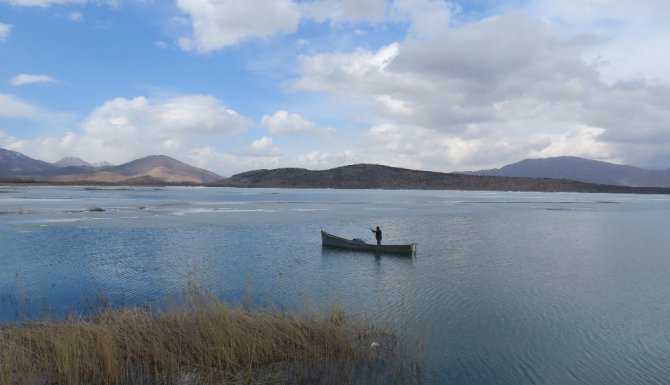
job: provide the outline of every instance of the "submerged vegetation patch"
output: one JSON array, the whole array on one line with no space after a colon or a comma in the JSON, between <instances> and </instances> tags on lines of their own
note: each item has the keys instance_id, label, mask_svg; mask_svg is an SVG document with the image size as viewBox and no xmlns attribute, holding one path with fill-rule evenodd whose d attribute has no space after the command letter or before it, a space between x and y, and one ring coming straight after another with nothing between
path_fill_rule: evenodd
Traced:
<instances>
[{"instance_id":1,"label":"submerged vegetation patch","mask_svg":"<svg viewBox=\"0 0 670 385\"><path fill-rule=\"evenodd\" d=\"M412 383L421 367L415 362L411 362L394 332L374 325L368 317L347 315L338 307L324 313L279 311L275 309L251 309L245 306L234 307L208 295L198 295L169 311L150 312L137 308L115 310L107 309L91 317L71 316L61 320L28 321L18 324L0 325L0 384L242 384L246 383L289 384L317 383L322 384Z\"/></svg>"}]
</instances>

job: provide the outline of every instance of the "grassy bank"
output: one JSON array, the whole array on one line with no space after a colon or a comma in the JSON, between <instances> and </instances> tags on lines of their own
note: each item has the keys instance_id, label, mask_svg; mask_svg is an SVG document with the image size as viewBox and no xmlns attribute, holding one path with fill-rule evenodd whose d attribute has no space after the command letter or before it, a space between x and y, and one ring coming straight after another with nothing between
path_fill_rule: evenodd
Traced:
<instances>
[{"instance_id":1,"label":"grassy bank","mask_svg":"<svg viewBox=\"0 0 670 385\"><path fill-rule=\"evenodd\" d=\"M409 363L400 351L394 334L376 327L365 317L351 317L336 308L325 314L308 312L290 313L264 309L251 310L244 307L232 307L210 296L198 296L171 311L151 313L139 309L109 310L90 318L71 317L55 321L31 321L18 324L0 326L0 384L225 384L264 383L273 384L334 383L402 383L415 374L417 366Z\"/></svg>"}]
</instances>

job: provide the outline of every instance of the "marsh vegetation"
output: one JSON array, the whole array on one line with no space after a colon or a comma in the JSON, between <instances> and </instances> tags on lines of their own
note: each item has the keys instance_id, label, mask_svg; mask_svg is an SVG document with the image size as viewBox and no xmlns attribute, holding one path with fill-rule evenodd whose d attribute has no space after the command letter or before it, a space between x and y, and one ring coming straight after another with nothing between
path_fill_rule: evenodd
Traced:
<instances>
[{"instance_id":1,"label":"marsh vegetation","mask_svg":"<svg viewBox=\"0 0 670 385\"><path fill-rule=\"evenodd\" d=\"M34 320L0 326L0 384L232 384L255 383L273 384L334 383L405 383L416 375L421 366L414 360L410 361L392 330L374 325L369 317L346 314L336 306L325 312L303 311L281 311L275 308L254 309L246 305L231 306L210 295L198 294L166 311L148 311L141 308L111 309L107 303L99 313L85 317L72 315L59 320Z\"/></svg>"}]
</instances>

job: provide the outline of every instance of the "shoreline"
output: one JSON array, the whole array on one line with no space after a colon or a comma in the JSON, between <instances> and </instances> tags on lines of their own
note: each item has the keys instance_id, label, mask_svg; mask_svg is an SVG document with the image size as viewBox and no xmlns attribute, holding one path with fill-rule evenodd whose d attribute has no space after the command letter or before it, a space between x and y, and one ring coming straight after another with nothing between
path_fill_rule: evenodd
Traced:
<instances>
[{"instance_id":1,"label":"shoreline","mask_svg":"<svg viewBox=\"0 0 670 385\"><path fill-rule=\"evenodd\" d=\"M670 195L670 188L662 187L641 187L606 185L602 185L582 182L568 181L570 185L575 185L579 188L564 188L558 187L566 180L554 179L538 179L540 185L523 188L512 188L508 185L491 187L471 186L456 187L452 186L434 186L422 187L398 185L390 186L363 186L347 187L319 185L255 184L221 184L165 183L139 184L96 182L66 182L58 183L41 181L7 180L0 179L0 193L9 193L8 189L3 191L2 187L79 187L94 190L98 187L102 189L162 188L167 187L181 187L251 189L258 189L271 188L300 190L298 189L317 190L327 189L332 190L391 190L426 191L471 191L494 192L529 192L552 193L616 194L653 195ZM518 178L525 182L532 178ZM506 177L483 177L487 178L508 178ZM541 188L546 185L550 187Z\"/></svg>"}]
</instances>

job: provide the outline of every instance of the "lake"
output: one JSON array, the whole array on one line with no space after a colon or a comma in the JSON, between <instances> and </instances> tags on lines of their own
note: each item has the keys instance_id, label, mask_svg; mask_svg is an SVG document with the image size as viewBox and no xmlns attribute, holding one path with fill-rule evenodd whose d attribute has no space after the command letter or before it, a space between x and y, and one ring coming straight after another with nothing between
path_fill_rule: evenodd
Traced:
<instances>
[{"instance_id":1,"label":"lake","mask_svg":"<svg viewBox=\"0 0 670 385\"><path fill-rule=\"evenodd\" d=\"M317 308L340 305L348 311L368 313L394 326L411 343L425 344L424 383L458 384L667 384L670 374L670 196L502 192L165 188L94 189L77 187L0 187L0 322L12 322L28 317L57 317L94 306L99 292L117 306L134 305L160 307L195 287L210 291L229 301ZM369 228L376 226L384 230L384 243L418 243L415 257L322 249L319 230L375 242Z\"/></svg>"}]
</instances>

